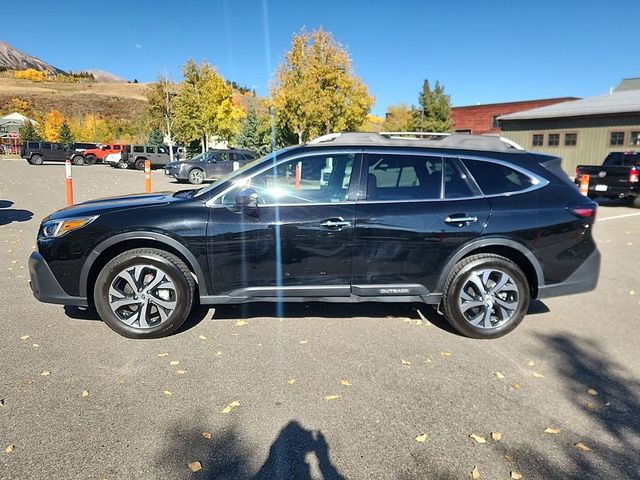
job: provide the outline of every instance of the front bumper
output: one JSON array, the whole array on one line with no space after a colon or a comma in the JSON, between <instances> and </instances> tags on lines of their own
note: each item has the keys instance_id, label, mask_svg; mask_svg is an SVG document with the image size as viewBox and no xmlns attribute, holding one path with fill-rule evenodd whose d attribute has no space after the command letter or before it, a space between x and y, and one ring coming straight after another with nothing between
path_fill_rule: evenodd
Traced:
<instances>
[{"instance_id":1,"label":"front bumper","mask_svg":"<svg viewBox=\"0 0 640 480\"><path fill-rule=\"evenodd\" d=\"M597 285L599 275L601 254L596 248L589 256L566 280L560 283L556 284L547 285L539 287L537 299L547 298L574 294L588 292L594 290Z\"/></svg>"},{"instance_id":2,"label":"front bumper","mask_svg":"<svg viewBox=\"0 0 640 480\"><path fill-rule=\"evenodd\" d=\"M30 286L36 299L42 302L47 303L59 304L73 306L88 306L87 298L83 297L74 297L67 294L60 285L51 270L45 259L37 252L33 252L30 257L28 262L30 277Z\"/></svg>"}]
</instances>

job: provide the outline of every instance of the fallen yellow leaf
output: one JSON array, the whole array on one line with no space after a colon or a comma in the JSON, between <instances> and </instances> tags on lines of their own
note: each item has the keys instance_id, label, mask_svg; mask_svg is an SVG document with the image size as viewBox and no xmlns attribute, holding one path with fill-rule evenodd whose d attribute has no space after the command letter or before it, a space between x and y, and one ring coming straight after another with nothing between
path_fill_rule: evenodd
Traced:
<instances>
[{"instance_id":1,"label":"fallen yellow leaf","mask_svg":"<svg viewBox=\"0 0 640 480\"><path fill-rule=\"evenodd\" d=\"M427 434L422 433L415 437L415 441L422 443L426 441L428 437Z\"/></svg>"},{"instance_id":2,"label":"fallen yellow leaf","mask_svg":"<svg viewBox=\"0 0 640 480\"><path fill-rule=\"evenodd\" d=\"M232 412L233 410L239 406L240 406L240 402L238 401L233 401L222 410L223 415L224 414L228 414Z\"/></svg>"},{"instance_id":3,"label":"fallen yellow leaf","mask_svg":"<svg viewBox=\"0 0 640 480\"><path fill-rule=\"evenodd\" d=\"M14 451L15 447L14 445L9 445L3 450L7 453L12 453Z\"/></svg>"},{"instance_id":4,"label":"fallen yellow leaf","mask_svg":"<svg viewBox=\"0 0 640 480\"><path fill-rule=\"evenodd\" d=\"M536 372L533 372L533 376L536 378L545 378L544 375Z\"/></svg>"},{"instance_id":5,"label":"fallen yellow leaf","mask_svg":"<svg viewBox=\"0 0 640 480\"><path fill-rule=\"evenodd\" d=\"M425 363L432 363L432 360L430 358L426 358L428 359L425 359Z\"/></svg>"},{"instance_id":6,"label":"fallen yellow leaf","mask_svg":"<svg viewBox=\"0 0 640 480\"><path fill-rule=\"evenodd\" d=\"M85 390L81 392L83 393L80 395L84 398L90 395L89 391Z\"/></svg>"},{"instance_id":7,"label":"fallen yellow leaf","mask_svg":"<svg viewBox=\"0 0 640 480\"><path fill-rule=\"evenodd\" d=\"M352 386L352 384L349 380L345 379L341 379L340 384L343 386Z\"/></svg>"},{"instance_id":8,"label":"fallen yellow leaf","mask_svg":"<svg viewBox=\"0 0 640 480\"><path fill-rule=\"evenodd\" d=\"M170 366L176 366L180 364L180 362L175 360L174 361L170 361Z\"/></svg>"},{"instance_id":9,"label":"fallen yellow leaf","mask_svg":"<svg viewBox=\"0 0 640 480\"><path fill-rule=\"evenodd\" d=\"M325 396L325 400L331 401L340 398L340 395L339 395L331 394L333 395L329 395Z\"/></svg>"},{"instance_id":10,"label":"fallen yellow leaf","mask_svg":"<svg viewBox=\"0 0 640 480\"><path fill-rule=\"evenodd\" d=\"M40 346L39 344L35 343L31 345L33 346L31 347L35 348L39 348Z\"/></svg>"},{"instance_id":11,"label":"fallen yellow leaf","mask_svg":"<svg viewBox=\"0 0 640 480\"><path fill-rule=\"evenodd\" d=\"M558 434L560 433L560 429L549 427L547 427L544 431L544 433L551 434Z\"/></svg>"},{"instance_id":12,"label":"fallen yellow leaf","mask_svg":"<svg viewBox=\"0 0 640 480\"><path fill-rule=\"evenodd\" d=\"M505 375L504 374L500 372L496 372L495 375L497 379L504 379L505 377Z\"/></svg>"},{"instance_id":13,"label":"fallen yellow leaf","mask_svg":"<svg viewBox=\"0 0 640 480\"><path fill-rule=\"evenodd\" d=\"M574 444L574 447L583 452L587 452L591 451L591 447L590 449L588 446L581 442L577 442L579 443Z\"/></svg>"},{"instance_id":14,"label":"fallen yellow leaf","mask_svg":"<svg viewBox=\"0 0 640 480\"><path fill-rule=\"evenodd\" d=\"M509 462L513 461L513 457L511 455L505 454L503 458L504 458L504 460Z\"/></svg>"},{"instance_id":15,"label":"fallen yellow leaf","mask_svg":"<svg viewBox=\"0 0 640 480\"><path fill-rule=\"evenodd\" d=\"M598 396L598 392L594 389L591 388L587 390L587 394L591 395L592 396Z\"/></svg>"},{"instance_id":16,"label":"fallen yellow leaf","mask_svg":"<svg viewBox=\"0 0 640 480\"><path fill-rule=\"evenodd\" d=\"M177 371L176 369L176 374L181 375L185 374L186 372L186 370L182 370L178 369Z\"/></svg>"},{"instance_id":17,"label":"fallen yellow leaf","mask_svg":"<svg viewBox=\"0 0 640 480\"><path fill-rule=\"evenodd\" d=\"M441 356L447 356L445 357L451 356L454 354L450 352L440 352Z\"/></svg>"},{"instance_id":18,"label":"fallen yellow leaf","mask_svg":"<svg viewBox=\"0 0 640 480\"><path fill-rule=\"evenodd\" d=\"M424 321L420 319L419 319L415 321L415 324L418 325L424 325Z\"/></svg>"},{"instance_id":19,"label":"fallen yellow leaf","mask_svg":"<svg viewBox=\"0 0 640 480\"><path fill-rule=\"evenodd\" d=\"M535 366L535 362L531 360L529 360L527 364L530 368L531 367Z\"/></svg>"},{"instance_id":20,"label":"fallen yellow leaf","mask_svg":"<svg viewBox=\"0 0 640 480\"><path fill-rule=\"evenodd\" d=\"M475 434L470 434L469 437L474 440L478 443L481 444L485 444L486 442L485 438L481 436L479 436Z\"/></svg>"},{"instance_id":21,"label":"fallen yellow leaf","mask_svg":"<svg viewBox=\"0 0 640 480\"><path fill-rule=\"evenodd\" d=\"M206 439L211 439L212 437L212 436L211 432L206 431L202 433L202 436Z\"/></svg>"},{"instance_id":22,"label":"fallen yellow leaf","mask_svg":"<svg viewBox=\"0 0 640 480\"><path fill-rule=\"evenodd\" d=\"M235 326L243 326L248 324L249 323L244 320L237 320L239 321L235 322Z\"/></svg>"},{"instance_id":23,"label":"fallen yellow leaf","mask_svg":"<svg viewBox=\"0 0 640 480\"><path fill-rule=\"evenodd\" d=\"M307 344L308 342L308 340L303 340L299 341L299 344Z\"/></svg>"},{"instance_id":24,"label":"fallen yellow leaf","mask_svg":"<svg viewBox=\"0 0 640 480\"><path fill-rule=\"evenodd\" d=\"M22 340L26 340L30 338L30 335L24 335L19 338Z\"/></svg>"},{"instance_id":25,"label":"fallen yellow leaf","mask_svg":"<svg viewBox=\"0 0 640 480\"><path fill-rule=\"evenodd\" d=\"M193 472L197 472L201 470L202 470L202 465L200 461L195 461L188 464L188 468Z\"/></svg>"},{"instance_id":26,"label":"fallen yellow leaf","mask_svg":"<svg viewBox=\"0 0 640 480\"><path fill-rule=\"evenodd\" d=\"M290 385L293 385L296 381L296 379L295 378L291 378L286 382Z\"/></svg>"},{"instance_id":27,"label":"fallen yellow leaf","mask_svg":"<svg viewBox=\"0 0 640 480\"><path fill-rule=\"evenodd\" d=\"M401 361L402 365L410 366L411 364L411 362L403 359Z\"/></svg>"},{"instance_id":28,"label":"fallen yellow leaf","mask_svg":"<svg viewBox=\"0 0 640 480\"><path fill-rule=\"evenodd\" d=\"M494 441L499 442L502 438L502 433L500 432L491 432L491 436Z\"/></svg>"},{"instance_id":29,"label":"fallen yellow leaf","mask_svg":"<svg viewBox=\"0 0 640 480\"><path fill-rule=\"evenodd\" d=\"M480 472L476 465L474 467L470 474L472 479L479 479L480 477Z\"/></svg>"},{"instance_id":30,"label":"fallen yellow leaf","mask_svg":"<svg viewBox=\"0 0 640 480\"><path fill-rule=\"evenodd\" d=\"M522 474L516 471L512 471L510 472L511 480L520 480L523 478Z\"/></svg>"},{"instance_id":31,"label":"fallen yellow leaf","mask_svg":"<svg viewBox=\"0 0 640 480\"><path fill-rule=\"evenodd\" d=\"M223 354L223 352L221 351L217 351L215 355L218 356L222 356Z\"/></svg>"},{"instance_id":32,"label":"fallen yellow leaf","mask_svg":"<svg viewBox=\"0 0 640 480\"><path fill-rule=\"evenodd\" d=\"M512 385L513 388L517 390L519 390L521 387L522 386L518 383L516 383Z\"/></svg>"},{"instance_id":33,"label":"fallen yellow leaf","mask_svg":"<svg viewBox=\"0 0 640 480\"><path fill-rule=\"evenodd\" d=\"M43 371L39 374L42 376L48 376L52 373L49 371Z\"/></svg>"},{"instance_id":34,"label":"fallen yellow leaf","mask_svg":"<svg viewBox=\"0 0 640 480\"><path fill-rule=\"evenodd\" d=\"M593 403L589 402L585 402L585 408L591 411L595 411L596 409Z\"/></svg>"},{"instance_id":35,"label":"fallen yellow leaf","mask_svg":"<svg viewBox=\"0 0 640 480\"><path fill-rule=\"evenodd\" d=\"M160 353L158 353L157 356L160 357L165 357L169 355L168 353L164 352Z\"/></svg>"},{"instance_id":36,"label":"fallen yellow leaf","mask_svg":"<svg viewBox=\"0 0 640 480\"><path fill-rule=\"evenodd\" d=\"M164 393L164 395L170 396L174 394L170 391L168 390L166 390L162 393Z\"/></svg>"},{"instance_id":37,"label":"fallen yellow leaf","mask_svg":"<svg viewBox=\"0 0 640 480\"><path fill-rule=\"evenodd\" d=\"M198 339L202 340L206 340L208 339L207 337L203 335L199 335Z\"/></svg>"}]
</instances>

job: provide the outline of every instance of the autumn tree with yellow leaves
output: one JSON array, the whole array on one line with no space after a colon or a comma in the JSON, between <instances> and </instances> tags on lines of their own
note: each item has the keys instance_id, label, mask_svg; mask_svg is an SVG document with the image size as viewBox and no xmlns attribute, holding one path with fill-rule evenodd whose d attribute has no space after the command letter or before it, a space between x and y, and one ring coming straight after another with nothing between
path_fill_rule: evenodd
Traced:
<instances>
[{"instance_id":1,"label":"autumn tree with yellow leaves","mask_svg":"<svg viewBox=\"0 0 640 480\"><path fill-rule=\"evenodd\" d=\"M184 80L179 86L175 101L175 128L177 138L185 143L200 140L204 152L210 137L214 137L231 142L238 134L242 120L245 116L244 110L233 102L233 89L215 69L205 61L198 65L190 59L183 67Z\"/></svg>"},{"instance_id":2,"label":"autumn tree with yellow leaves","mask_svg":"<svg viewBox=\"0 0 640 480\"><path fill-rule=\"evenodd\" d=\"M51 110L46 114L42 128L43 137L45 141L52 142L57 142L58 140L59 132L61 127L64 122L64 118L61 112L57 110Z\"/></svg>"},{"instance_id":3,"label":"autumn tree with yellow leaves","mask_svg":"<svg viewBox=\"0 0 640 480\"><path fill-rule=\"evenodd\" d=\"M355 73L348 53L344 47L333 39L332 35L321 28L312 32L303 31L293 36L291 48L287 53L284 60L277 68L274 81L271 87L271 102L277 113L278 119L297 135L299 144L316 136L333 132L358 130L365 122L374 101L366 86Z\"/></svg>"}]
</instances>

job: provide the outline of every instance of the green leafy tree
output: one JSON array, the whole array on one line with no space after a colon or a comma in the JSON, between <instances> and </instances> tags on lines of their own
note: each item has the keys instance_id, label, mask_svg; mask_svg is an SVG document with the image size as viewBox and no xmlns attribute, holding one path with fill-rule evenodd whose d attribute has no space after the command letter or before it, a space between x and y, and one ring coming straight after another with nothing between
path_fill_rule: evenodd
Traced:
<instances>
[{"instance_id":1,"label":"green leafy tree","mask_svg":"<svg viewBox=\"0 0 640 480\"><path fill-rule=\"evenodd\" d=\"M154 127L149 134L148 141L149 144L159 146L164 145L164 137L162 133L159 129L155 128Z\"/></svg>"},{"instance_id":2,"label":"green leafy tree","mask_svg":"<svg viewBox=\"0 0 640 480\"><path fill-rule=\"evenodd\" d=\"M41 135L30 120L28 120L19 128L19 134L21 141L41 141L42 139Z\"/></svg>"},{"instance_id":3,"label":"green leafy tree","mask_svg":"<svg viewBox=\"0 0 640 480\"><path fill-rule=\"evenodd\" d=\"M388 108L385 119L381 128L385 131L400 132L410 131L413 129L414 119L414 114L408 104L400 104L398 105L390 105Z\"/></svg>"},{"instance_id":4,"label":"green leafy tree","mask_svg":"<svg viewBox=\"0 0 640 480\"><path fill-rule=\"evenodd\" d=\"M195 140L200 140L203 152L210 136L230 142L235 139L240 129L241 122L245 115L243 109L233 102L233 90L217 72L214 68L205 62L199 65L190 59L183 67L184 80L179 87L175 102L175 119L177 135L184 143L189 143Z\"/></svg>"},{"instance_id":5,"label":"green leafy tree","mask_svg":"<svg viewBox=\"0 0 640 480\"><path fill-rule=\"evenodd\" d=\"M67 148L71 148L75 142L74 137L70 128L67 122L63 122L59 129L58 136L58 142L62 144Z\"/></svg>"},{"instance_id":6,"label":"green leafy tree","mask_svg":"<svg viewBox=\"0 0 640 480\"><path fill-rule=\"evenodd\" d=\"M451 105L450 96L445 94L445 89L437 80L433 91L430 87L429 81L425 79L422 90L419 94L419 109L414 110L414 129L419 131L434 132L447 132L452 130L453 126L453 121L451 118Z\"/></svg>"},{"instance_id":7,"label":"green leafy tree","mask_svg":"<svg viewBox=\"0 0 640 480\"><path fill-rule=\"evenodd\" d=\"M175 83L171 82L168 77L160 76L157 82L151 84L147 90L148 106L148 114L153 127L159 130L167 136L169 147L173 147L173 138L176 108L176 99L178 87ZM170 149L170 157L173 162L173 151Z\"/></svg>"},{"instance_id":8,"label":"green leafy tree","mask_svg":"<svg viewBox=\"0 0 640 480\"><path fill-rule=\"evenodd\" d=\"M286 54L284 60L277 68L274 81L271 87L271 102L277 112L278 118L286 127L297 135L299 143L325 133L356 130L365 122L374 100L369 94L366 86L355 73L348 53L344 47L335 41L330 33L322 29L309 33L304 30L293 36L291 48Z\"/></svg>"}]
</instances>

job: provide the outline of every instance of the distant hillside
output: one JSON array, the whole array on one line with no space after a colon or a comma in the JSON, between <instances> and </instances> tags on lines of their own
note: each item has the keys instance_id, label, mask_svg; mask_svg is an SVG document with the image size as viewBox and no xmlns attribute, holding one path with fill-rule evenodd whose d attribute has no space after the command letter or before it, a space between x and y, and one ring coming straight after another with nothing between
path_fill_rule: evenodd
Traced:
<instances>
[{"instance_id":1,"label":"distant hillside","mask_svg":"<svg viewBox=\"0 0 640 480\"><path fill-rule=\"evenodd\" d=\"M46 71L55 74L65 74L68 73L39 59L23 52L0 40L0 66L4 67L9 70L22 70L30 68L41 71Z\"/></svg>"},{"instance_id":2,"label":"distant hillside","mask_svg":"<svg viewBox=\"0 0 640 480\"><path fill-rule=\"evenodd\" d=\"M126 82L126 79L121 78L116 75L106 71L100 70L94 70L90 69L85 72L91 73L97 82L112 83L119 83Z\"/></svg>"},{"instance_id":3,"label":"distant hillside","mask_svg":"<svg viewBox=\"0 0 640 480\"><path fill-rule=\"evenodd\" d=\"M30 81L10 78L0 78L0 111L6 111L12 98L18 98L27 100L34 111L43 113L53 109L61 111L65 116L74 117L83 116L88 113L93 113L105 116L113 116L124 119L133 119L144 113L147 103L145 92L148 84L140 83L125 83L81 82L77 83L55 82L39 82L35 83Z\"/></svg>"}]
</instances>

